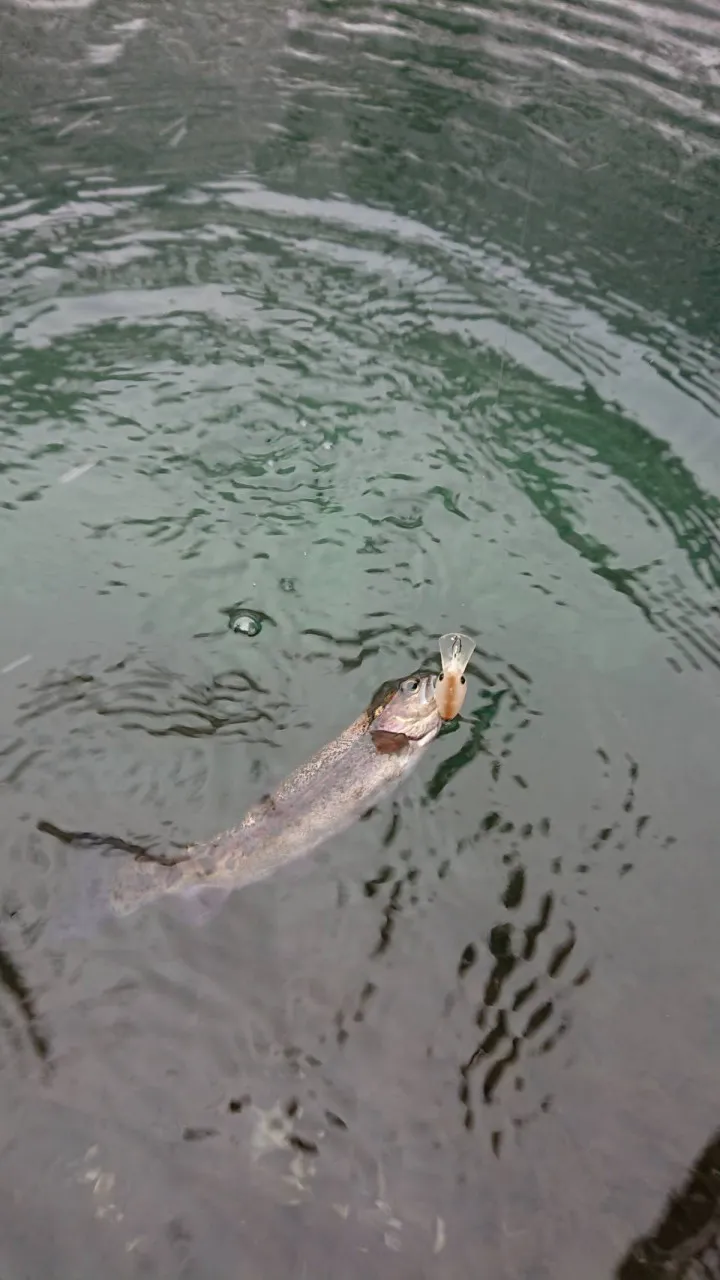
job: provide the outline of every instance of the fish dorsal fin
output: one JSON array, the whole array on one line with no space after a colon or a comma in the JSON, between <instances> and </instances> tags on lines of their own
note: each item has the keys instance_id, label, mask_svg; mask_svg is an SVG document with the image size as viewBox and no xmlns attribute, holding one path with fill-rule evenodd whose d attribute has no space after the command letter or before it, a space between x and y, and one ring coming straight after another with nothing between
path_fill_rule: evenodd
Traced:
<instances>
[{"instance_id":1,"label":"fish dorsal fin","mask_svg":"<svg viewBox=\"0 0 720 1280\"><path fill-rule=\"evenodd\" d=\"M371 731L371 736L375 747L378 752L384 754L389 754L399 752L409 745L409 739L405 734L397 732L393 732L386 730L376 729Z\"/></svg>"}]
</instances>

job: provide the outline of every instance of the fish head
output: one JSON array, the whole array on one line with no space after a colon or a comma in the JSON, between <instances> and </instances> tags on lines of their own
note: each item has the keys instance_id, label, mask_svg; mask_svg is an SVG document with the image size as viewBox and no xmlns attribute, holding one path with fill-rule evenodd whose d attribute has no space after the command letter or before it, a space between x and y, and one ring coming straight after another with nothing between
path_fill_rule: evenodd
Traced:
<instances>
[{"instance_id":1,"label":"fish head","mask_svg":"<svg viewBox=\"0 0 720 1280\"><path fill-rule=\"evenodd\" d=\"M387 682L379 689L368 710L370 721L370 732L379 751L396 751L414 745L419 746L424 745L438 733L442 723L435 701L436 678L433 674L420 672L403 677L400 681Z\"/></svg>"}]
</instances>

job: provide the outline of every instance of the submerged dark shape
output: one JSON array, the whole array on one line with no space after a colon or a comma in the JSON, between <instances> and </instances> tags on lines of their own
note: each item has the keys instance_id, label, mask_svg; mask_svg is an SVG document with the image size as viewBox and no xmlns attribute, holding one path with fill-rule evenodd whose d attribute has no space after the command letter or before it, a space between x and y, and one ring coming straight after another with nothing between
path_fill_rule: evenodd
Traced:
<instances>
[{"instance_id":1,"label":"submerged dark shape","mask_svg":"<svg viewBox=\"0 0 720 1280\"><path fill-rule=\"evenodd\" d=\"M635 1240L615 1270L616 1280L690 1280L706 1276L710 1280L718 1275L717 1257L720 1246L720 1129L713 1135L690 1170L684 1185L670 1196L664 1212L655 1226L646 1236Z\"/></svg>"}]
</instances>

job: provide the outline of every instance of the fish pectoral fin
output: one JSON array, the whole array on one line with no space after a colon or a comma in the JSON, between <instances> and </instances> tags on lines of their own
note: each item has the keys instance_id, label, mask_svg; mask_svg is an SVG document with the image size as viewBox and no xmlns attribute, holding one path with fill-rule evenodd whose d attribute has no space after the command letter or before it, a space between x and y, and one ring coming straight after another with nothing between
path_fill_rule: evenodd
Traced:
<instances>
[{"instance_id":1,"label":"fish pectoral fin","mask_svg":"<svg viewBox=\"0 0 720 1280\"><path fill-rule=\"evenodd\" d=\"M243 821L243 826L253 825L273 812L276 807L274 796L270 793L265 793L247 812Z\"/></svg>"},{"instance_id":2,"label":"fish pectoral fin","mask_svg":"<svg viewBox=\"0 0 720 1280\"><path fill-rule=\"evenodd\" d=\"M176 894L174 901L174 905L180 918L186 923L194 927L201 927L218 914L230 892L230 888L214 885L194 885L183 889Z\"/></svg>"},{"instance_id":3,"label":"fish pectoral fin","mask_svg":"<svg viewBox=\"0 0 720 1280\"><path fill-rule=\"evenodd\" d=\"M398 752L402 750L409 745L409 740L406 734L377 729L371 731L371 736L376 749L379 753L388 754Z\"/></svg>"}]
</instances>

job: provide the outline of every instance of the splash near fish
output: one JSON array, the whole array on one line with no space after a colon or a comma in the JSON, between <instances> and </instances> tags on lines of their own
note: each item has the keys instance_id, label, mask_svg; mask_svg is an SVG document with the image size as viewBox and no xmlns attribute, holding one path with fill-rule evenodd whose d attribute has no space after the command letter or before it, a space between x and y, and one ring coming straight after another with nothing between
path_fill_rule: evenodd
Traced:
<instances>
[{"instance_id":1,"label":"splash near fish","mask_svg":"<svg viewBox=\"0 0 720 1280\"><path fill-rule=\"evenodd\" d=\"M187 922L201 925L217 913L231 891L261 880L343 831L396 787L416 765L445 722L457 715L466 695L464 673L475 644L464 635L443 636L439 644L444 674L417 673L382 685L364 712L342 733L292 773L271 793L251 807L239 825L200 845L188 848L172 863L149 858L128 860L112 873L109 885L99 886L97 863L82 896L95 924L107 917L126 917L149 902L171 894Z\"/></svg>"},{"instance_id":2,"label":"splash near fish","mask_svg":"<svg viewBox=\"0 0 720 1280\"><path fill-rule=\"evenodd\" d=\"M438 713L444 722L456 717L462 708L467 690L467 685L464 673L475 649L475 642L469 637L461 633L447 633L440 638L439 646L443 672L438 678L435 691L435 699Z\"/></svg>"}]
</instances>

